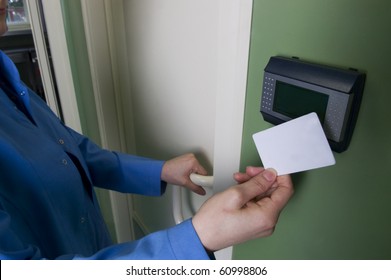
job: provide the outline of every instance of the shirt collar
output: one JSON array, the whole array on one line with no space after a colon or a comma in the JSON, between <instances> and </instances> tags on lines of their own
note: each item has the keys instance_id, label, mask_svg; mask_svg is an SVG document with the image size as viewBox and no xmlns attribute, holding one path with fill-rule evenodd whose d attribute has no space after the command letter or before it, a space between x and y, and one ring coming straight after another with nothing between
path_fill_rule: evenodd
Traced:
<instances>
[{"instance_id":1,"label":"shirt collar","mask_svg":"<svg viewBox=\"0 0 391 280\"><path fill-rule=\"evenodd\" d=\"M32 119L31 109L30 104L30 100L27 88L21 80L19 73L17 68L13 62L5 53L0 50L0 70L1 78L10 88L12 92L19 100L24 106L27 111L28 117Z\"/></svg>"}]
</instances>

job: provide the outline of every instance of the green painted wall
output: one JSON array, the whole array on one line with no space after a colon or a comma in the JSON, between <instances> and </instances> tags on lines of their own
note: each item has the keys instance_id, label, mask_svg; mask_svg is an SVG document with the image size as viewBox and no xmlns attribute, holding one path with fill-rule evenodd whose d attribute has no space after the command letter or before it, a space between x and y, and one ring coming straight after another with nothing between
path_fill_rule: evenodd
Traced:
<instances>
[{"instance_id":1,"label":"green painted wall","mask_svg":"<svg viewBox=\"0 0 391 280\"><path fill-rule=\"evenodd\" d=\"M263 70L271 55L297 56L306 60L337 66L356 68L367 72L367 81L360 113L351 144L348 150L341 154L335 154L337 164L335 166L294 175L295 195L281 216L275 232L271 237L251 241L234 248L234 259L391 259L391 126L391 97L390 88L391 72L390 68L391 58L391 2L386 0L365 1L361 0L332 0L324 1L302 0L278 0L272 1L254 0L253 24L241 165L242 169L248 165L259 165L260 161L251 138L253 133L272 126L262 120L259 108Z\"/></svg>"}]
</instances>

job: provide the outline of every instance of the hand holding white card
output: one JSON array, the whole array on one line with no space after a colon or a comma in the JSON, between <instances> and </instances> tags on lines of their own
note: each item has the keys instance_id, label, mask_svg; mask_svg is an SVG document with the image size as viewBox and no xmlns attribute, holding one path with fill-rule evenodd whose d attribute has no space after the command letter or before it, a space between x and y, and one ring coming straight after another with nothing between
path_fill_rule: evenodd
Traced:
<instances>
[{"instance_id":1,"label":"hand holding white card","mask_svg":"<svg viewBox=\"0 0 391 280\"><path fill-rule=\"evenodd\" d=\"M257 133L253 135L253 139L256 145L259 154L265 168L273 168L277 171L278 175L284 175L332 165L335 165L335 159L320 122L316 113L310 113L310 114L297 118L266 130Z\"/></svg>"}]
</instances>

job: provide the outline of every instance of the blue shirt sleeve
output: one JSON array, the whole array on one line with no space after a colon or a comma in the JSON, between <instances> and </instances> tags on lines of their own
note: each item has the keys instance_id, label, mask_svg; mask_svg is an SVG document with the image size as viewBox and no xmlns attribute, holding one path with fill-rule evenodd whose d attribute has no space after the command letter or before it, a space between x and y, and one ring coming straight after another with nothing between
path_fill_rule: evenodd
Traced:
<instances>
[{"instance_id":1,"label":"blue shirt sleeve","mask_svg":"<svg viewBox=\"0 0 391 280\"><path fill-rule=\"evenodd\" d=\"M88 258L77 256L73 259L109 259L126 260L130 259L141 260L169 260L208 260L210 258L199 239L199 238L194 229L191 219L189 219L182 223L169 229L153 233L137 241L112 246L102 250L96 254Z\"/></svg>"},{"instance_id":2,"label":"blue shirt sleeve","mask_svg":"<svg viewBox=\"0 0 391 280\"><path fill-rule=\"evenodd\" d=\"M153 233L139 240L135 241L118 244L107 247L90 256L72 255L59 255L57 259L80 260L208 260L214 257L207 253L193 227L191 219L182 223L171 228ZM10 220L8 215L4 212L0 210L0 260L17 260L42 259L39 248L31 245L26 246L21 243L9 227Z\"/></svg>"},{"instance_id":3,"label":"blue shirt sleeve","mask_svg":"<svg viewBox=\"0 0 391 280\"><path fill-rule=\"evenodd\" d=\"M166 183L161 180L161 172L164 161L141 157L113 151L106 150L101 148L88 138L68 128L69 131L77 144L85 162L86 162L93 185L99 187L113 190L124 193L129 193L153 196L158 196L165 192Z\"/></svg>"}]
</instances>

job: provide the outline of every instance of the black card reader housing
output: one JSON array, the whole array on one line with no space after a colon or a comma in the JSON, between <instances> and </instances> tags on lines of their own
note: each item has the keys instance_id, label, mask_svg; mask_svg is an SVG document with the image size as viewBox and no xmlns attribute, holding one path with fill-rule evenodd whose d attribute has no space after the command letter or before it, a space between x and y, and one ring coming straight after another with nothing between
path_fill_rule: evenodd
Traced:
<instances>
[{"instance_id":1,"label":"black card reader housing","mask_svg":"<svg viewBox=\"0 0 391 280\"><path fill-rule=\"evenodd\" d=\"M307 62L301 60L296 58L287 58L279 56L275 56L270 58L268 63L264 70L263 87L260 107L260 111L265 121L277 125L312 112L317 113L329 142L332 149L337 152L343 152L348 148L354 129L357 119L362 98L366 74L352 69L343 69Z\"/></svg>"}]
</instances>

